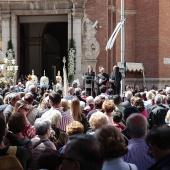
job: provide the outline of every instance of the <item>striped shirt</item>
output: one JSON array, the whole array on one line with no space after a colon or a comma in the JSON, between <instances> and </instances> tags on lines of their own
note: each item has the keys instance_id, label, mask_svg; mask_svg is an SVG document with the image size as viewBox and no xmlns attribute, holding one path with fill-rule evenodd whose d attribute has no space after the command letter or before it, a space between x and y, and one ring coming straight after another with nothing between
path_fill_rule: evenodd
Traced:
<instances>
[{"instance_id":1,"label":"striped shirt","mask_svg":"<svg viewBox=\"0 0 170 170\"><path fill-rule=\"evenodd\" d=\"M58 128L64 131L66 131L66 126L73 121L74 121L73 117L71 115L64 112L63 111L63 110L59 108L54 108L59 111L60 111L60 112L62 116L62 118L60 122L57 126Z\"/></svg>"},{"instance_id":2,"label":"striped shirt","mask_svg":"<svg viewBox=\"0 0 170 170\"><path fill-rule=\"evenodd\" d=\"M144 138L131 138L133 139L129 140L128 147L128 152L123 158L125 162L135 164L137 166L138 170L146 170L155 163L155 160L148 155L148 147L145 142Z\"/></svg>"}]
</instances>

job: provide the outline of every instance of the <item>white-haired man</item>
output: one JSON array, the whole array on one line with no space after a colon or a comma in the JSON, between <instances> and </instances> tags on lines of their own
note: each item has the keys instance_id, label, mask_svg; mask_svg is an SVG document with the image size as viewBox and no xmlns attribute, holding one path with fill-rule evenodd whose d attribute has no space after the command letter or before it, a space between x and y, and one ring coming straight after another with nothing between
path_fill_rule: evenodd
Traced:
<instances>
[{"instance_id":1,"label":"white-haired man","mask_svg":"<svg viewBox=\"0 0 170 170\"><path fill-rule=\"evenodd\" d=\"M103 67L100 69L100 73L99 73L96 78L97 90L97 95L101 94L100 93L100 89L98 88L102 85L105 85L106 87L106 84L109 80L109 76L106 72L105 74L105 69Z\"/></svg>"},{"instance_id":2,"label":"white-haired man","mask_svg":"<svg viewBox=\"0 0 170 170\"><path fill-rule=\"evenodd\" d=\"M125 96L125 100L126 101L122 102L122 106L126 108L126 107L131 106L130 99L131 101L131 98L133 95L131 91L126 91Z\"/></svg>"}]
</instances>

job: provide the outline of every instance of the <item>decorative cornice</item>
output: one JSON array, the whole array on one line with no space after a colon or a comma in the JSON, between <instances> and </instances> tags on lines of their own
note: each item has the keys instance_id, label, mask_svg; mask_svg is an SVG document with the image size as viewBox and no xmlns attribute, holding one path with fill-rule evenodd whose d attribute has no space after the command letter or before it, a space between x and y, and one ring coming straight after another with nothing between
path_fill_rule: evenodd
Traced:
<instances>
[{"instance_id":1,"label":"decorative cornice","mask_svg":"<svg viewBox=\"0 0 170 170\"><path fill-rule=\"evenodd\" d=\"M59 14L67 14L68 13L68 9L58 9L54 10L16 10L12 12L13 14L18 15L43 15L46 14L44 15Z\"/></svg>"},{"instance_id":2,"label":"decorative cornice","mask_svg":"<svg viewBox=\"0 0 170 170\"><path fill-rule=\"evenodd\" d=\"M145 78L145 81L150 82L148 81L157 82L170 82L170 78ZM125 78L126 81L143 81L143 78Z\"/></svg>"}]
</instances>

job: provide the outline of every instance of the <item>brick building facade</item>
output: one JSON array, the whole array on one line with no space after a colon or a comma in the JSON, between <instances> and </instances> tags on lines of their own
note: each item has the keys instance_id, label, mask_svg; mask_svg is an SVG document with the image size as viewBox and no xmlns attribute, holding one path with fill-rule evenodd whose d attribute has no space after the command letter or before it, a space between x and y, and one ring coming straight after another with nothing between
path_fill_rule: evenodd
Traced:
<instances>
[{"instance_id":1,"label":"brick building facade","mask_svg":"<svg viewBox=\"0 0 170 170\"><path fill-rule=\"evenodd\" d=\"M66 16L62 21L68 23L68 42L73 33L73 38L75 39L77 52L76 60L77 68L75 78L81 79L82 74L86 71L86 68L90 63L94 68L97 75L99 66L105 67L107 73L111 73L113 65L120 61L121 51L121 45L120 32L112 49L108 51L105 50L106 44L113 31L121 17L121 0L47 0L38 0L34 1L30 0L0 0L1 11L0 38L2 45L2 51L5 52L7 48L6 44L11 37L18 59L18 65L22 65L21 60L22 60L21 51L19 48L20 44L19 38L21 33L19 24L25 23L27 19L27 25L29 22L29 28L34 27L36 21L36 17L46 16L51 17L51 22L61 22L61 17ZM125 0L125 51L125 62L142 63L144 68L145 81L148 88L155 84L162 88L165 84L170 84L169 71L170 73L170 34L169 13L170 1L168 0ZM132 68L126 71L125 84L142 84L144 81L142 71L136 72ZM47 24L49 19L45 20L45 18L42 23L37 31L44 29ZM44 72L40 61L38 74L40 75ZM40 42L42 36L37 37L38 33L35 37L39 39L38 40L34 38L34 40ZM37 49L42 49L42 46L36 42ZM34 18L34 24L28 19L30 16ZM31 61L27 73L32 69ZM41 57L42 54L37 51L35 54ZM63 55L67 52L63 52L63 54L59 56L61 61ZM56 16L60 16L60 20L56 20ZM28 29L25 24L23 29ZM31 54L26 57L31 58L32 54ZM95 27L92 26L96 22ZM37 63L41 60L37 59ZM29 35L29 40L32 35Z\"/></svg>"}]
</instances>

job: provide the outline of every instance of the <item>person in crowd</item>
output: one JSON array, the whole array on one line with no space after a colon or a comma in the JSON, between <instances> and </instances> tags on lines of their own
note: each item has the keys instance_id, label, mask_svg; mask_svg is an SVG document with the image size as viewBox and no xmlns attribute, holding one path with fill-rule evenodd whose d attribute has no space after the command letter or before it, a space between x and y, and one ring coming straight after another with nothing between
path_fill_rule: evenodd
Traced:
<instances>
[{"instance_id":1,"label":"person in crowd","mask_svg":"<svg viewBox=\"0 0 170 170\"><path fill-rule=\"evenodd\" d=\"M86 98L86 102L89 107L90 105L91 110L93 110L94 106L94 100L93 96L89 96Z\"/></svg>"},{"instance_id":2,"label":"person in crowd","mask_svg":"<svg viewBox=\"0 0 170 170\"><path fill-rule=\"evenodd\" d=\"M105 96L101 95L98 96L103 103L105 100Z\"/></svg>"},{"instance_id":3,"label":"person in crowd","mask_svg":"<svg viewBox=\"0 0 170 170\"><path fill-rule=\"evenodd\" d=\"M84 132L86 133L88 129L88 122L86 118L82 113L80 105L80 103L79 99L75 98L73 99L72 100L70 106L70 113L74 120L77 121L81 122L83 124L84 128Z\"/></svg>"},{"instance_id":4,"label":"person in crowd","mask_svg":"<svg viewBox=\"0 0 170 170\"><path fill-rule=\"evenodd\" d=\"M51 107L49 102L49 98L47 97L43 99L42 100L40 103L39 108L38 106L38 111L36 115L35 119L40 118L43 114L49 110L50 110Z\"/></svg>"},{"instance_id":5,"label":"person in crowd","mask_svg":"<svg viewBox=\"0 0 170 170\"><path fill-rule=\"evenodd\" d=\"M60 105L61 99L61 98L60 94L53 92L52 91L49 95L49 101L51 108L51 109L55 109L59 111L60 111L60 112L62 116L62 118L60 122L57 126L58 128L64 131L66 131L66 126L73 121L74 121L73 117L70 115L66 113L64 113ZM50 112L50 110L46 111L49 112Z\"/></svg>"},{"instance_id":6,"label":"person in crowd","mask_svg":"<svg viewBox=\"0 0 170 170\"><path fill-rule=\"evenodd\" d=\"M47 112L42 115L41 119L48 120L52 121L51 122L51 129L50 140L54 143L57 150L58 150L63 146L66 144L68 138L65 132L57 127L60 122L62 118L62 116L60 112L58 110L54 109L49 109L51 110Z\"/></svg>"},{"instance_id":7,"label":"person in crowd","mask_svg":"<svg viewBox=\"0 0 170 170\"><path fill-rule=\"evenodd\" d=\"M103 152L103 158L104 162L103 165L102 170L113 170L111 169L118 170L137 170L137 169L136 165L129 163L124 162L122 158L120 158L126 154L127 154L128 150L123 137L121 133L118 128L115 127L110 125L105 125L107 126L102 126L100 129L96 130L95 135L96 139L100 142Z\"/></svg>"},{"instance_id":8,"label":"person in crowd","mask_svg":"<svg viewBox=\"0 0 170 170\"><path fill-rule=\"evenodd\" d=\"M170 87L166 87L165 91L167 96L170 96Z\"/></svg>"},{"instance_id":9,"label":"person in crowd","mask_svg":"<svg viewBox=\"0 0 170 170\"><path fill-rule=\"evenodd\" d=\"M12 146L5 146L4 142L3 140L5 136L9 136L11 133L7 131L6 127L6 123L5 123L4 119L0 118L0 157L3 156L7 155L11 155L12 154L13 156L13 153L10 152L13 151L16 153L14 154L19 161L21 164L24 170L28 169L27 168L28 163L30 156L30 154L28 150L23 146L22 146L20 142L19 141L18 145ZM11 144L11 141L10 142Z\"/></svg>"},{"instance_id":10,"label":"person in crowd","mask_svg":"<svg viewBox=\"0 0 170 170\"><path fill-rule=\"evenodd\" d=\"M105 125L108 125L108 119L106 115L101 112L98 111L93 114L92 115L90 118L89 122L91 129L86 133L89 134L93 135L94 134L96 130Z\"/></svg>"},{"instance_id":11,"label":"person in crowd","mask_svg":"<svg viewBox=\"0 0 170 170\"><path fill-rule=\"evenodd\" d=\"M17 140L18 140L29 150L33 149L32 148L32 144L31 140L26 137L23 136L22 133L25 129L27 125L27 123L23 114L19 113L14 113L16 114L12 114L9 119L8 124L9 132L10 130L16 139Z\"/></svg>"},{"instance_id":12,"label":"person in crowd","mask_svg":"<svg viewBox=\"0 0 170 170\"><path fill-rule=\"evenodd\" d=\"M106 87L106 84L109 80L109 76L106 72L105 74L105 69L103 67L100 69L100 73L99 73L96 78L97 90L97 94L98 96L101 92L100 91L100 87L101 85L105 85Z\"/></svg>"},{"instance_id":13,"label":"person in crowd","mask_svg":"<svg viewBox=\"0 0 170 170\"><path fill-rule=\"evenodd\" d=\"M114 109L115 111L115 106L113 101L111 100L108 100L104 101L104 102L102 106L102 109L105 113L108 119L108 123L109 125L113 125L113 118L112 113Z\"/></svg>"},{"instance_id":14,"label":"person in crowd","mask_svg":"<svg viewBox=\"0 0 170 170\"><path fill-rule=\"evenodd\" d=\"M70 114L70 112L68 100L64 99L61 99L61 100L60 104L62 109L64 113L69 114Z\"/></svg>"},{"instance_id":15,"label":"person in crowd","mask_svg":"<svg viewBox=\"0 0 170 170\"><path fill-rule=\"evenodd\" d=\"M85 85L86 89L85 87L86 95L87 96L94 96L93 93L94 89L94 85L95 73L93 70L93 68L90 64L87 68L87 71L84 76L85 80Z\"/></svg>"},{"instance_id":16,"label":"person in crowd","mask_svg":"<svg viewBox=\"0 0 170 170\"><path fill-rule=\"evenodd\" d=\"M146 109L145 111L144 103L142 99L138 97L135 97L133 104L133 106L135 106L139 111L142 115L146 117L147 120L148 118L148 113Z\"/></svg>"},{"instance_id":17,"label":"person in crowd","mask_svg":"<svg viewBox=\"0 0 170 170\"><path fill-rule=\"evenodd\" d=\"M3 99L3 103L4 104L0 105L0 110L3 112L6 108L8 105L8 96L10 95L6 95Z\"/></svg>"},{"instance_id":18,"label":"person in crowd","mask_svg":"<svg viewBox=\"0 0 170 170\"><path fill-rule=\"evenodd\" d=\"M73 136L74 135L80 134L84 134L84 126L78 121L74 121L72 122L66 126L66 133L68 136L68 143L69 141L69 137ZM64 147L60 147L59 152L62 154L64 152L66 145L62 146Z\"/></svg>"},{"instance_id":19,"label":"person in crowd","mask_svg":"<svg viewBox=\"0 0 170 170\"><path fill-rule=\"evenodd\" d=\"M105 85L101 85L100 88L101 95L100 93L100 95L105 97L105 100L108 100L109 95L106 93L106 86Z\"/></svg>"},{"instance_id":20,"label":"person in crowd","mask_svg":"<svg viewBox=\"0 0 170 170\"><path fill-rule=\"evenodd\" d=\"M33 106L37 108L39 104L38 100L37 102L36 99L38 95L37 91L37 87L34 85L30 85L29 88L29 94L30 92L33 96L34 100L32 104Z\"/></svg>"},{"instance_id":21,"label":"person in crowd","mask_svg":"<svg viewBox=\"0 0 170 170\"><path fill-rule=\"evenodd\" d=\"M102 166L102 154L101 147L98 141L91 135L87 135L83 134L85 135L76 135L73 139L68 142L65 149L62 157L60 158L62 159L61 170L101 170Z\"/></svg>"},{"instance_id":22,"label":"person in crowd","mask_svg":"<svg viewBox=\"0 0 170 170\"><path fill-rule=\"evenodd\" d=\"M136 107L132 106L128 106L130 107L126 107L123 113L123 120L122 121L125 126L126 126L126 121L129 116L135 113L139 113L139 111ZM128 145L128 143L131 137L129 135L126 128L125 130L124 128L124 131L123 129L121 133L123 134L126 144Z\"/></svg>"},{"instance_id":23,"label":"person in crowd","mask_svg":"<svg viewBox=\"0 0 170 170\"><path fill-rule=\"evenodd\" d=\"M86 95L86 91L84 89L81 93L81 98L86 101L87 96Z\"/></svg>"},{"instance_id":24,"label":"person in crowd","mask_svg":"<svg viewBox=\"0 0 170 170\"><path fill-rule=\"evenodd\" d=\"M152 99L155 97L153 93L151 92L153 91L148 91L146 94L147 101L144 101L145 109L148 110L151 106L152 108Z\"/></svg>"},{"instance_id":25,"label":"person in crowd","mask_svg":"<svg viewBox=\"0 0 170 170\"><path fill-rule=\"evenodd\" d=\"M103 112L102 108L102 104L103 104L102 100L98 97L99 98L95 98L94 101L94 109L90 111L89 112L86 117L89 122L89 120L92 114L98 111Z\"/></svg>"},{"instance_id":26,"label":"person in crowd","mask_svg":"<svg viewBox=\"0 0 170 170\"><path fill-rule=\"evenodd\" d=\"M141 97L144 103L145 102L147 101L146 95L146 92L141 92L140 95L141 93Z\"/></svg>"},{"instance_id":27,"label":"person in crowd","mask_svg":"<svg viewBox=\"0 0 170 170\"><path fill-rule=\"evenodd\" d=\"M165 103L166 107L170 108L170 96L166 96L166 105Z\"/></svg>"},{"instance_id":28,"label":"person in crowd","mask_svg":"<svg viewBox=\"0 0 170 170\"><path fill-rule=\"evenodd\" d=\"M133 95L131 91L126 91L125 96L125 100L126 101L122 102L122 106L126 108L126 107L131 106L131 101L130 103L131 98Z\"/></svg>"},{"instance_id":29,"label":"person in crowd","mask_svg":"<svg viewBox=\"0 0 170 170\"><path fill-rule=\"evenodd\" d=\"M74 89L75 90L78 86L77 82L74 80L72 84L72 86Z\"/></svg>"},{"instance_id":30,"label":"person in crowd","mask_svg":"<svg viewBox=\"0 0 170 170\"><path fill-rule=\"evenodd\" d=\"M11 93L10 95L9 93L8 100L9 101L8 104L9 104L5 109L3 112L3 113L5 117L5 122L7 123L11 114L12 114L14 107L17 101L20 100L20 96L16 93Z\"/></svg>"},{"instance_id":31,"label":"person in crowd","mask_svg":"<svg viewBox=\"0 0 170 170\"><path fill-rule=\"evenodd\" d=\"M109 88L108 91L108 99L111 100L113 99L114 92L112 88Z\"/></svg>"},{"instance_id":32,"label":"person in crowd","mask_svg":"<svg viewBox=\"0 0 170 170\"><path fill-rule=\"evenodd\" d=\"M27 118L31 125L33 125L35 120L36 114L37 116L38 109L33 106L34 99L34 95L30 93L26 93L24 97L24 100L28 102L29 108L29 110L27 114Z\"/></svg>"},{"instance_id":33,"label":"person in crowd","mask_svg":"<svg viewBox=\"0 0 170 170\"><path fill-rule=\"evenodd\" d=\"M135 93L134 96L137 97L142 98L141 93L139 92L137 93Z\"/></svg>"},{"instance_id":34,"label":"person in crowd","mask_svg":"<svg viewBox=\"0 0 170 170\"><path fill-rule=\"evenodd\" d=\"M115 109L116 111L120 111L122 114L125 109L122 104L122 100L120 96L121 95L115 95L114 94L113 99L115 105Z\"/></svg>"},{"instance_id":35,"label":"person in crowd","mask_svg":"<svg viewBox=\"0 0 170 170\"><path fill-rule=\"evenodd\" d=\"M147 146L145 142L145 138L147 133L147 120L144 116L140 115L142 114L134 113L127 118L126 123L127 131L129 135L131 138L128 143L128 153L123 157L124 161L128 163L132 163L136 165L138 169L138 170L142 170L147 169L156 162L155 161L155 160L148 155L148 151L149 147Z\"/></svg>"},{"instance_id":36,"label":"person in crowd","mask_svg":"<svg viewBox=\"0 0 170 170\"><path fill-rule=\"evenodd\" d=\"M0 105L3 105L3 98L0 94Z\"/></svg>"},{"instance_id":37,"label":"person in crowd","mask_svg":"<svg viewBox=\"0 0 170 170\"><path fill-rule=\"evenodd\" d=\"M168 108L162 104L162 95L159 94L155 96L155 98L156 108L152 110L151 114L150 115L150 119L151 119L150 124L151 128L153 126L158 126L162 124L165 124L165 118L167 113L169 109L170 108Z\"/></svg>"},{"instance_id":38,"label":"person in crowd","mask_svg":"<svg viewBox=\"0 0 170 170\"><path fill-rule=\"evenodd\" d=\"M113 113L113 126L117 127L120 131L125 130L126 126L122 125L123 123L122 122L123 116L121 112L116 110L114 110Z\"/></svg>"},{"instance_id":39,"label":"person in crowd","mask_svg":"<svg viewBox=\"0 0 170 170\"><path fill-rule=\"evenodd\" d=\"M120 84L122 77L121 72L118 73L118 77L116 77L116 70L118 66L114 65L116 66L113 66L113 72L111 73L109 82L111 83L111 87L113 90L115 95L116 94L120 94L121 84ZM116 82L117 81L119 82Z\"/></svg>"},{"instance_id":40,"label":"person in crowd","mask_svg":"<svg viewBox=\"0 0 170 170\"><path fill-rule=\"evenodd\" d=\"M60 164L61 166L61 161L59 152L55 150L47 149L45 149L42 153L42 154L38 159L36 165L36 169L43 170L43 169L46 170L44 169L48 170L46 169L53 170L59 170Z\"/></svg>"},{"instance_id":41,"label":"person in crowd","mask_svg":"<svg viewBox=\"0 0 170 170\"><path fill-rule=\"evenodd\" d=\"M88 105L84 108L83 113L86 117L87 115L90 111L94 109L94 98L92 96L88 96L86 99L86 105Z\"/></svg>"},{"instance_id":42,"label":"person in crowd","mask_svg":"<svg viewBox=\"0 0 170 170\"><path fill-rule=\"evenodd\" d=\"M85 103L87 102L82 98L81 97L81 90L82 92L81 88L77 87L79 88L75 88L75 97L76 97L81 101Z\"/></svg>"},{"instance_id":43,"label":"person in crowd","mask_svg":"<svg viewBox=\"0 0 170 170\"><path fill-rule=\"evenodd\" d=\"M135 82L133 93L134 91L134 95L138 93L139 94L141 95L141 91L143 91L143 89L140 90L139 84L138 86ZM138 97L139 97L139 96L138 95Z\"/></svg>"},{"instance_id":44,"label":"person in crowd","mask_svg":"<svg viewBox=\"0 0 170 170\"><path fill-rule=\"evenodd\" d=\"M166 124L170 124L170 110L168 110L168 111L165 118L165 122Z\"/></svg>"},{"instance_id":45,"label":"person in crowd","mask_svg":"<svg viewBox=\"0 0 170 170\"><path fill-rule=\"evenodd\" d=\"M27 124L25 129L26 130L22 131L22 135L25 137L28 137L30 139L34 137L35 135L35 130L34 128L30 123L27 118L27 114L29 110L29 106L27 102L23 100L18 100L16 103L13 111L12 114L19 113L23 114L25 118L26 124Z\"/></svg>"},{"instance_id":46,"label":"person in crowd","mask_svg":"<svg viewBox=\"0 0 170 170\"><path fill-rule=\"evenodd\" d=\"M170 126L163 124L165 125L162 125L155 127L149 131L146 137L146 142L149 148L148 153L149 155L153 156L156 161L157 162L148 169L149 170L166 170L170 169L170 135Z\"/></svg>"},{"instance_id":47,"label":"person in crowd","mask_svg":"<svg viewBox=\"0 0 170 170\"><path fill-rule=\"evenodd\" d=\"M71 100L75 97L74 94L74 90L76 90L72 87L69 87L68 90L68 95L65 96L64 99Z\"/></svg>"},{"instance_id":48,"label":"person in crowd","mask_svg":"<svg viewBox=\"0 0 170 170\"><path fill-rule=\"evenodd\" d=\"M43 98L47 98L45 97L49 96L49 92L46 91L43 95Z\"/></svg>"},{"instance_id":49,"label":"person in crowd","mask_svg":"<svg viewBox=\"0 0 170 170\"><path fill-rule=\"evenodd\" d=\"M48 102L45 101L47 100L43 97L40 101L39 105L37 109L39 110L37 111L42 111L48 109Z\"/></svg>"},{"instance_id":50,"label":"person in crowd","mask_svg":"<svg viewBox=\"0 0 170 170\"><path fill-rule=\"evenodd\" d=\"M84 126L78 121L75 121L71 122L71 123L67 125L66 130L66 134L69 136L77 134L83 134L84 132Z\"/></svg>"},{"instance_id":51,"label":"person in crowd","mask_svg":"<svg viewBox=\"0 0 170 170\"><path fill-rule=\"evenodd\" d=\"M36 133L37 135L31 140L33 145L33 149L32 149L30 162L29 167L30 170L32 170L36 169L36 163L39 158L42 154L42 153L45 149L49 149L56 150L56 148L53 142L52 143L49 139L51 132L51 122L47 119L45 119L37 118L34 124L35 130L36 128Z\"/></svg>"}]
</instances>

